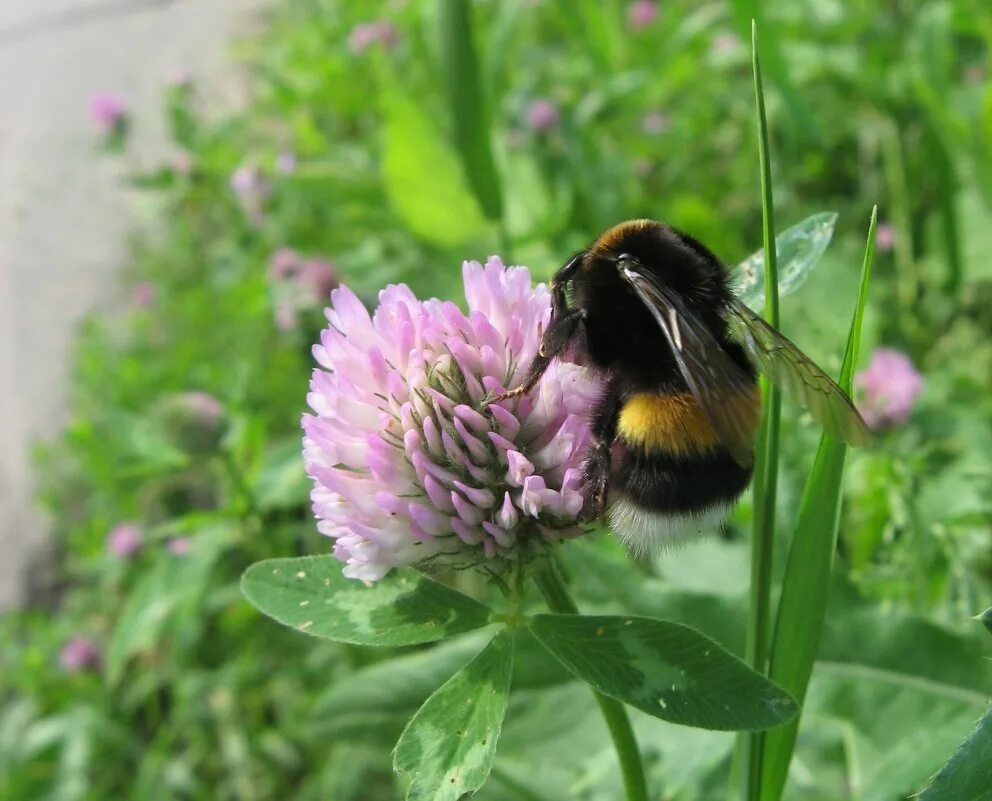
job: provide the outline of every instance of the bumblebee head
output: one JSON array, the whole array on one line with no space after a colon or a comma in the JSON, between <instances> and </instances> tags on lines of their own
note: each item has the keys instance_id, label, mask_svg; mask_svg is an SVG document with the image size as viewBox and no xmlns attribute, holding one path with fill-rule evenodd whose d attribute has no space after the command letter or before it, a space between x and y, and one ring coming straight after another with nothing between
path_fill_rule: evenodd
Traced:
<instances>
[{"instance_id":1,"label":"bumblebee head","mask_svg":"<svg viewBox=\"0 0 992 801\"><path fill-rule=\"evenodd\" d=\"M587 284L587 292L606 292L629 295L629 281L625 275L630 271L649 274L658 282L683 296L691 306L716 305L727 298L727 281L725 268L716 256L697 241L671 227L652 220L641 219L624 222L613 227L600 236L587 250L581 271L576 277L576 284Z\"/></svg>"}]
</instances>

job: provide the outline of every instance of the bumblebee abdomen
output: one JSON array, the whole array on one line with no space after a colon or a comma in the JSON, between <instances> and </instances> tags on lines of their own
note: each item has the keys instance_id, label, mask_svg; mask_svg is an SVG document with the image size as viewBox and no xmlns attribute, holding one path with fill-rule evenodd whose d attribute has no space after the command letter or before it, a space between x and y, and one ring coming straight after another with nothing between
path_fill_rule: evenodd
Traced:
<instances>
[{"instance_id":1,"label":"bumblebee abdomen","mask_svg":"<svg viewBox=\"0 0 992 801\"><path fill-rule=\"evenodd\" d=\"M720 443L716 432L692 394L686 392L666 393L638 392L625 399L618 420L618 436L624 444L635 450L677 457L704 456L720 449ZM733 407L732 416L745 421L752 431L757 428L761 412L760 393L756 385L747 393L728 394L725 402Z\"/></svg>"},{"instance_id":2,"label":"bumblebee abdomen","mask_svg":"<svg viewBox=\"0 0 992 801\"><path fill-rule=\"evenodd\" d=\"M740 466L725 449L717 447L705 455L674 456L625 447L618 463L609 497L608 520L613 531L635 551L649 553L696 534L712 529L726 518L733 506L750 482L753 468Z\"/></svg>"},{"instance_id":3,"label":"bumblebee abdomen","mask_svg":"<svg viewBox=\"0 0 992 801\"><path fill-rule=\"evenodd\" d=\"M740 465L721 444L714 429L690 393L635 393L627 398L618 417L618 439L623 447L614 474L608 512L611 528L634 550L648 552L714 526L723 520L751 480L753 468ZM753 392L729 395L726 402L737 406L740 417L756 428L760 419L760 393L755 385Z\"/></svg>"},{"instance_id":4,"label":"bumblebee abdomen","mask_svg":"<svg viewBox=\"0 0 992 801\"><path fill-rule=\"evenodd\" d=\"M618 464L616 487L630 501L646 509L662 513L685 515L697 514L709 507L731 505L746 488L752 476L752 468L739 465L727 451L719 448L704 456L674 456L627 448L622 454Z\"/></svg>"}]
</instances>

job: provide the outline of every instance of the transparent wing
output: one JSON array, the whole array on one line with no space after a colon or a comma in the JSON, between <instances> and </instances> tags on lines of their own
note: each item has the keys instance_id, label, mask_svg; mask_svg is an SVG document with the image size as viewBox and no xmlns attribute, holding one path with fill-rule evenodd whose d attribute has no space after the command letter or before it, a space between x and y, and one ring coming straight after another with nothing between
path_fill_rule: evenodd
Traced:
<instances>
[{"instance_id":1,"label":"transparent wing","mask_svg":"<svg viewBox=\"0 0 992 801\"><path fill-rule=\"evenodd\" d=\"M776 239L776 250L778 258L779 294L784 295L799 287L819 261L831 240L837 217L837 213L829 212L812 215L798 224L783 231ZM765 274L764 251L760 250L741 263L732 274L732 287L736 296L751 309L761 313L765 304Z\"/></svg>"},{"instance_id":2,"label":"transparent wing","mask_svg":"<svg viewBox=\"0 0 992 801\"><path fill-rule=\"evenodd\" d=\"M848 395L807 356L797 347L741 302L735 299L728 308L728 322L732 336L741 342L759 369L764 373L795 402L810 412L813 417L831 436L856 446L867 445L871 438L867 427Z\"/></svg>"},{"instance_id":3,"label":"transparent wing","mask_svg":"<svg viewBox=\"0 0 992 801\"><path fill-rule=\"evenodd\" d=\"M753 439L756 417L749 405L727 400L756 391L754 380L729 357L706 326L681 300L675 293L658 284L652 277L629 268L622 268L623 275L658 323L671 349L680 373L722 443L741 466L748 467L753 463Z\"/></svg>"}]
</instances>

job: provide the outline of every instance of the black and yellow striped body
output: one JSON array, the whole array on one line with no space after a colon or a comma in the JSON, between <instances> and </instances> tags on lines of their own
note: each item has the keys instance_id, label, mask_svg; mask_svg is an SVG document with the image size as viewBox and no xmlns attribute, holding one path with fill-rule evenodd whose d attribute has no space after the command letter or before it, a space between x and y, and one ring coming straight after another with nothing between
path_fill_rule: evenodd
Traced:
<instances>
[{"instance_id":1,"label":"black and yellow striped body","mask_svg":"<svg viewBox=\"0 0 992 801\"><path fill-rule=\"evenodd\" d=\"M689 392L635 392L622 402L617 425L617 441L620 446L619 458L615 466L609 505L609 517L616 531L635 548L650 550L720 521L750 482L752 470L737 463L720 444L715 431ZM740 413L757 427L761 415L760 394L756 385L751 393L728 398L726 402L738 405Z\"/></svg>"},{"instance_id":2,"label":"black and yellow striped body","mask_svg":"<svg viewBox=\"0 0 992 801\"><path fill-rule=\"evenodd\" d=\"M606 505L611 528L636 551L649 551L703 528L715 528L750 482L753 469L739 464L721 444L714 429L680 375L669 347L652 315L617 276L612 261L620 252L632 254L656 271L663 282L680 293L730 357L751 378L756 373L739 345L729 338L720 310L730 297L725 269L716 257L692 239L665 226L643 219L616 226L594 243L572 281L575 305L585 310L585 348L592 365L603 373L608 389L592 420L595 436L614 444ZM758 426L761 410L756 378L748 393L729 394L725 403L737 405L740 416ZM591 458L586 475L593 481L604 460Z\"/></svg>"},{"instance_id":3,"label":"black and yellow striped body","mask_svg":"<svg viewBox=\"0 0 992 801\"><path fill-rule=\"evenodd\" d=\"M532 391L552 361L572 353L602 378L604 391L590 418L591 441L583 462L586 518L596 519L606 511L612 530L636 551L648 552L687 534L716 527L751 481L754 438L762 412L755 365L777 383L795 392L816 420L845 442L864 445L869 439L868 429L847 394L794 345L743 304L730 290L727 270L719 258L691 236L656 221L641 219L617 224L567 261L551 280L551 319L541 338L541 346L518 387L494 397L494 403Z\"/></svg>"}]
</instances>

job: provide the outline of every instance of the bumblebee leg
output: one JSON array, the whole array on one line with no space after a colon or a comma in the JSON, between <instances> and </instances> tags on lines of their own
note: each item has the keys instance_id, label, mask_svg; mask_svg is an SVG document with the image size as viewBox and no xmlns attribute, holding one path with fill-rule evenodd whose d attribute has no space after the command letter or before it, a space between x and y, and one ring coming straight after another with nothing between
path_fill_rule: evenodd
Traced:
<instances>
[{"instance_id":1,"label":"bumblebee leg","mask_svg":"<svg viewBox=\"0 0 992 801\"><path fill-rule=\"evenodd\" d=\"M604 393L594 410L591 422L592 443L583 463L583 477L588 499L584 513L584 517L590 520L598 519L605 511L609 487L609 480L611 469L611 448L616 437L617 424L622 403L617 378L613 377L608 382Z\"/></svg>"},{"instance_id":2,"label":"bumblebee leg","mask_svg":"<svg viewBox=\"0 0 992 801\"><path fill-rule=\"evenodd\" d=\"M544 333L538 353L531 363L520 385L514 389L496 396L489 400L487 404L508 399L529 393L536 385L552 361L563 353L575 338L586 316L584 308L568 311L564 315L554 319Z\"/></svg>"},{"instance_id":3,"label":"bumblebee leg","mask_svg":"<svg viewBox=\"0 0 992 801\"><path fill-rule=\"evenodd\" d=\"M520 386L514 389L496 396L488 401L484 405L526 394L531 391L541 378L553 359L564 351L574 338L585 315L584 310L568 310L566 287L580 266L585 255L584 251L572 257L551 279L552 300L551 305L551 316L548 328L543 334L539 351L529 367Z\"/></svg>"}]
</instances>

